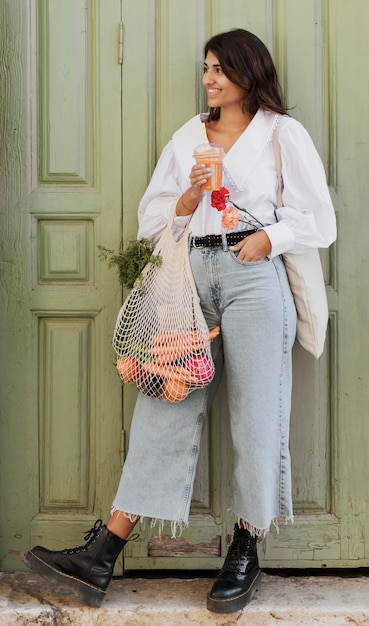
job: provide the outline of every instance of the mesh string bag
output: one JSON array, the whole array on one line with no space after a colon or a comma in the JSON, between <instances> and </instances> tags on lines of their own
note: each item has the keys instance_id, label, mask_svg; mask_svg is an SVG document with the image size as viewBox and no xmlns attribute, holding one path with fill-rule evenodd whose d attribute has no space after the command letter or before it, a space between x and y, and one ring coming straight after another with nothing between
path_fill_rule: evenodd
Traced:
<instances>
[{"instance_id":1,"label":"mesh string bag","mask_svg":"<svg viewBox=\"0 0 369 626\"><path fill-rule=\"evenodd\" d=\"M148 262L124 303L118 315L113 338L113 347L117 356L117 369L123 382L135 384L143 394L162 399L168 402L178 402L184 399L191 391L209 384L214 376L215 370L210 348L210 340L219 333L218 327L210 333L202 312L190 265L188 246L189 231L187 226L183 236L179 241L175 241L172 234L174 209L168 224L154 250L153 254L161 257L162 262L160 266Z\"/></svg>"}]
</instances>

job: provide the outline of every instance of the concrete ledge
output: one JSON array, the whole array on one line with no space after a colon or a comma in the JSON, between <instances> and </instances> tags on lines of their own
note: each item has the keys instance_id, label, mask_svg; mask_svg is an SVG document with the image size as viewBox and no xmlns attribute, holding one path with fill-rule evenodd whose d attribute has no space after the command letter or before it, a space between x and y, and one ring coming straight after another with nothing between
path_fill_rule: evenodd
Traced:
<instances>
[{"instance_id":1,"label":"concrete ledge","mask_svg":"<svg viewBox=\"0 0 369 626\"><path fill-rule=\"evenodd\" d=\"M208 625L221 626L235 625L268 626L345 626L350 625L369 626L369 577L359 574L352 576L277 576L263 573L261 584L252 601L243 611L223 616L208 612L206 608L206 595L214 579L206 578L185 579L165 578L138 578L129 577L113 580L109 588L105 602L100 609L92 609L84 606L72 595L58 594L38 575L24 573L0 574L0 626L30 625L127 626L169 626L194 624L198 626Z\"/></svg>"}]
</instances>

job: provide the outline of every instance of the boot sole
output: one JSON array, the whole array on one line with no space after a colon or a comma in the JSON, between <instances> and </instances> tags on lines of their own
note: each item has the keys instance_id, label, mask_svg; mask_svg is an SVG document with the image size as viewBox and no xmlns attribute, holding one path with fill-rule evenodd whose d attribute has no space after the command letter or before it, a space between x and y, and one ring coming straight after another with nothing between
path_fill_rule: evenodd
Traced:
<instances>
[{"instance_id":1,"label":"boot sole","mask_svg":"<svg viewBox=\"0 0 369 626\"><path fill-rule=\"evenodd\" d=\"M207 597L207 609L210 611L224 614L238 611L244 608L251 600L261 580L261 572L260 570L251 583L248 589L241 594L235 597L222 599L218 598L213 598L209 593Z\"/></svg>"},{"instance_id":2,"label":"boot sole","mask_svg":"<svg viewBox=\"0 0 369 626\"><path fill-rule=\"evenodd\" d=\"M106 591L105 591L78 578L67 574L54 568L39 558L31 550L25 554L24 562L31 570L54 582L55 582L67 590L72 592L89 606L97 608L100 607L106 595Z\"/></svg>"}]
</instances>

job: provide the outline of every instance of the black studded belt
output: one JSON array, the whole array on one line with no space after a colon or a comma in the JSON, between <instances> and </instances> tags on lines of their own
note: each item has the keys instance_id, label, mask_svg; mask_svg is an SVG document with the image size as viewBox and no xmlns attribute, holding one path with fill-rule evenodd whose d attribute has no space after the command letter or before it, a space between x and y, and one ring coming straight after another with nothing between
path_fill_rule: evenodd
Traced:
<instances>
[{"instance_id":1,"label":"black studded belt","mask_svg":"<svg viewBox=\"0 0 369 626\"><path fill-rule=\"evenodd\" d=\"M219 247L223 246L223 242L222 235L207 235L202 237L192 237L190 241L190 246L196 248ZM232 246L238 243L246 237L256 232L256 228L251 230L248 230L236 232L227 233L226 236L228 246Z\"/></svg>"}]
</instances>

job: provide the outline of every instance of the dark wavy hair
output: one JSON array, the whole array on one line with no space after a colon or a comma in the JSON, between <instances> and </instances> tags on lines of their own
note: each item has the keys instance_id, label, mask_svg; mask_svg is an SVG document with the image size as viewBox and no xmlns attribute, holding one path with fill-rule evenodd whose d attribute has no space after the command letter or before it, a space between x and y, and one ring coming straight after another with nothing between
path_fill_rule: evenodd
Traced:
<instances>
[{"instance_id":1,"label":"dark wavy hair","mask_svg":"<svg viewBox=\"0 0 369 626\"><path fill-rule=\"evenodd\" d=\"M216 56L226 77L246 92L242 102L242 108L245 113L255 114L260 107L281 114L287 114L287 109L283 102L283 98L276 70L271 55L263 42L255 35L243 29L233 29L233 30L215 35L206 44L204 50L204 57L210 51ZM220 108L210 108L209 120L220 119Z\"/></svg>"}]
</instances>

